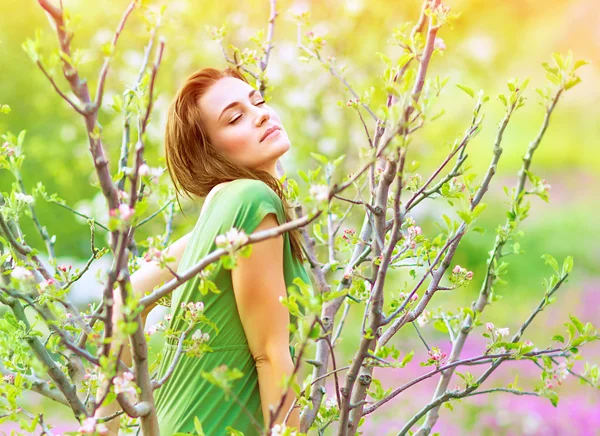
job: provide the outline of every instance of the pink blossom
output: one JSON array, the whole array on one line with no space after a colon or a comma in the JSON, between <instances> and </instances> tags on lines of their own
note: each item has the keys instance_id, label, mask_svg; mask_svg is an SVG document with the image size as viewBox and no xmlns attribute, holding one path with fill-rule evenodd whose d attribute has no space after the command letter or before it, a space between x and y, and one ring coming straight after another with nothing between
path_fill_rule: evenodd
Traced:
<instances>
[{"instance_id":1,"label":"pink blossom","mask_svg":"<svg viewBox=\"0 0 600 436\"><path fill-rule=\"evenodd\" d=\"M442 50L442 51L446 49L446 47L445 43L443 39L439 37L436 37L434 41L434 48L437 49Z\"/></svg>"},{"instance_id":2,"label":"pink blossom","mask_svg":"<svg viewBox=\"0 0 600 436\"><path fill-rule=\"evenodd\" d=\"M420 296L416 293L414 294L413 294L410 300L411 301L416 301L419 297Z\"/></svg>"},{"instance_id":3,"label":"pink blossom","mask_svg":"<svg viewBox=\"0 0 600 436\"><path fill-rule=\"evenodd\" d=\"M428 351L429 356L430 354L431 359L439 363L446 357L446 353L444 353L437 347L432 347L432 349Z\"/></svg>"},{"instance_id":4,"label":"pink blossom","mask_svg":"<svg viewBox=\"0 0 600 436\"><path fill-rule=\"evenodd\" d=\"M129 199L129 195L126 191L120 190L118 190L118 197L119 199L127 201Z\"/></svg>"},{"instance_id":5,"label":"pink blossom","mask_svg":"<svg viewBox=\"0 0 600 436\"><path fill-rule=\"evenodd\" d=\"M10 146L12 145L7 141L2 146L2 151L4 154L5 152L7 156L12 156L15 152L15 148Z\"/></svg>"},{"instance_id":6,"label":"pink blossom","mask_svg":"<svg viewBox=\"0 0 600 436\"><path fill-rule=\"evenodd\" d=\"M134 376L131 372L127 371L120 376L114 377L113 381L115 394L124 393L128 393L134 395L136 394L136 390L132 383Z\"/></svg>"},{"instance_id":7,"label":"pink blossom","mask_svg":"<svg viewBox=\"0 0 600 436\"><path fill-rule=\"evenodd\" d=\"M494 328L494 324L490 322L488 322L487 324L486 322L486 326L487 330L492 331L493 331Z\"/></svg>"},{"instance_id":8,"label":"pink blossom","mask_svg":"<svg viewBox=\"0 0 600 436\"><path fill-rule=\"evenodd\" d=\"M542 181L543 187L544 189L549 191L551 189L551 185L549 185L546 179L543 179Z\"/></svg>"},{"instance_id":9,"label":"pink blossom","mask_svg":"<svg viewBox=\"0 0 600 436\"><path fill-rule=\"evenodd\" d=\"M143 177L149 175L150 171L150 169L148 165L147 164L143 164L139 167L138 174Z\"/></svg>"},{"instance_id":10,"label":"pink blossom","mask_svg":"<svg viewBox=\"0 0 600 436\"><path fill-rule=\"evenodd\" d=\"M342 238L345 239L349 239L349 236L351 236L355 234L356 232L354 229L348 228L346 230L345 228Z\"/></svg>"},{"instance_id":11,"label":"pink blossom","mask_svg":"<svg viewBox=\"0 0 600 436\"><path fill-rule=\"evenodd\" d=\"M93 434L95 431L97 422L95 418L88 418L84 420L82 424L78 430L78 432L85 434Z\"/></svg>"},{"instance_id":12,"label":"pink blossom","mask_svg":"<svg viewBox=\"0 0 600 436\"><path fill-rule=\"evenodd\" d=\"M148 262L158 258L162 255L162 251L154 247L151 247L144 256L144 260Z\"/></svg>"},{"instance_id":13,"label":"pink blossom","mask_svg":"<svg viewBox=\"0 0 600 436\"><path fill-rule=\"evenodd\" d=\"M467 272L466 277L467 280L471 280L473 277L473 273L474 272L471 271Z\"/></svg>"},{"instance_id":14,"label":"pink blossom","mask_svg":"<svg viewBox=\"0 0 600 436\"><path fill-rule=\"evenodd\" d=\"M3 379L4 381L9 384L14 384L16 377L14 374L8 374L3 377Z\"/></svg>"},{"instance_id":15,"label":"pink blossom","mask_svg":"<svg viewBox=\"0 0 600 436\"><path fill-rule=\"evenodd\" d=\"M64 264L57 267L59 271L64 272L62 273L67 273L72 267L73 266L69 265Z\"/></svg>"},{"instance_id":16,"label":"pink blossom","mask_svg":"<svg viewBox=\"0 0 600 436\"><path fill-rule=\"evenodd\" d=\"M39 284L39 293L41 293L45 291L48 287L53 286L56 284L56 280L52 278L48 278L50 279L45 280Z\"/></svg>"},{"instance_id":17,"label":"pink blossom","mask_svg":"<svg viewBox=\"0 0 600 436\"><path fill-rule=\"evenodd\" d=\"M119 207L119 210L120 216L122 220L127 221L131 218L134 212L134 210L127 204L122 203Z\"/></svg>"},{"instance_id":18,"label":"pink blossom","mask_svg":"<svg viewBox=\"0 0 600 436\"><path fill-rule=\"evenodd\" d=\"M455 274L459 274L461 272L462 268L458 265L456 265L453 270L452 272Z\"/></svg>"},{"instance_id":19,"label":"pink blossom","mask_svg":"<svg viewBox=\"0 0 600 436\"><path fill-rule=\"evenodd\" d=\"M418 235L422 234L422 231L420 227L419 226L415 226L413 227L409 227L408 229L408 233L411 238L415 238Z\"/></svg>"}]
</instances>

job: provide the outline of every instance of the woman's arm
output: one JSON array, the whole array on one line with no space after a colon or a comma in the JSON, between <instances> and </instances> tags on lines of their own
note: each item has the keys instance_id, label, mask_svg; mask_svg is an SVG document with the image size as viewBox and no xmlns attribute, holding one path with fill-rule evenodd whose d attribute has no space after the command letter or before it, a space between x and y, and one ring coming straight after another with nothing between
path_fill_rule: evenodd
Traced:
<instances>
[{"instance_id":1,"label":"woman's arm","mask_svg":"<svg viewBox=\"0 0 600 436\"><path fill-rule=\"evenodd\" d=\"M151 261L145 263L136 271L130 276L133 291L139 299L163 282L171 280L174 276L167 268L161 268L155 261ZM174 257L173 261L167 262L167 266L173 271L177 271L178 266L190 236L191 236L191 231L173 243L165 249L166 257ZM121 315L122 301L120 291L116 290L114 294L113 317L113 325L117 326L117 321ZM116 400L109 405L103 406L98 409L95 414L96 418L107 416L121 409ZM128 341L127 346L123 347L121 358L127 366L131 366L132 362L132 355ZM116 418L106 424L112 435L117 435L119 429L120 419ZM145 310L141 313L142 325L143 329L148 315L157 303L155 303L143 309ZM101 386L96 395L102 395L105 386Z\"/></svg>"},{"instance_id":2,"label":"woman's arm","mask_svg":"<svg viewBox=\"0 0 600 436\"><path fill-rule=\"evenodd\" d=\"M288 325L290 321L289 311L279 300L287 295L283 270L283 235L275 237L253 244L251 254L248 258L238 256L237 265L232 271L232 281L238 310L251 352L255 360L257 368L262 409L265 424L269 423L269 405L276 409L283 394L282 377L293 374L294 364L290 354ZM289 387L285 402L273 424L281 424L295 397L294 390ZM255 232L279 226L273 213L266 216L256 229ZM287 426L299 427L299 410L295 409L289 415Z\"/></svg>"}]
</instances>

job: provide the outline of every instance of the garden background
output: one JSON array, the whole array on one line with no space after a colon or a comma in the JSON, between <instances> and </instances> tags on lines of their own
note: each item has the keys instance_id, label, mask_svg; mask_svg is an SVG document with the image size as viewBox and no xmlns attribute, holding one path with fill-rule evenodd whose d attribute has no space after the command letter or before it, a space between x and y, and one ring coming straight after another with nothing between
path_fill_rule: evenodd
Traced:
<instances>
[{"instance_id":1,"label":"garden background","mask_svg":"<svg viewBox=\"0 0 600 436\"><path fill-rule=\"evenodd\" d=\"M541 63L550 61L552 52L573 52L573 57L593 62L578 70L583 82L568 92L560 102L533 162L533 171L551 184L550 204L532 196L530 216L522 225L521 254L510 263L504 286L495 288L503 299L486 309L484 319L499 327L518 328L543 295L542 279L551 273L541 256L548 252L561 262L567 255L574 255L574 270L559 292L559 301L537 317L525 338L543 348L551 335L563 333L569 313L595 324L600 317L600 248L596 215L600 210L600 129L598 103L600 99L600 3L593 0L447 0L449 6L461 15L451 30L445 26L439 34L446 47L442 55L434 57L427 77L450 77L437 105L444 115L421 130L410 147L410 158L421 162L419 173L426 177L445 158L447 146L465 130L473 108L469 97L454 85L463 84L494 97L504 91L507 77L531 78L526 104L513 118L505 134L502 158L485 202L490 204L477 223L487 231L465 236L455 261L475 273L473 283L450 294L436 295L429 308L466 306L476 297L497 226L505 221L507 202L502 186L514 186L524 150L539 130L544 111L534 90L547 82ZM356 113L345 105L351 94L316 61L303 62L296 46L296 24L291 20L290 9L304 8L311 12L312 31L328 41L322 52L337 57L337 63L348 65L344 75L360 95L377 81L385 66L375 52L394 58L399 48L388 45L394 28L418 17L421 1L352 0L344 1L280 1L268 69L271 105L277 110L292 141L292 148L282 161L287 174L308 192L296 171L317 167L310 151L334 158L346 153L347 174L358 165L357 150L367 139ZM23 181L28 192L41 180L49 193L57 193L69 206L101 221L107 216L105 202L99 190L91 185L93 170L84 126L77 114L60 98L20 46L42 28L42 48L56 49L56 36L38 3L31 0L3 0L0 4L0 103L11 106L10 114L0 114L0 132L26 130ZM160 33L165 37L166 47L157 81L157 99L147 131L146 158L149 165L164 167L162 142L167 105L185 76L206 65L221 68L227 65L207 26L219 26L227 21L229 32L223 43L255 48L250 38L267 25L270 4L264 0L176 0L168 2ZM559 388L560 400L557 409L547 399L498 393L461 400L452 412L444 407L436 429L442 434L600 434L600 392L569 377ZM149 34L140 13L131 16L121 38L109 73L100 121L113 172L119 155L122 119L111 107L113 97L135 81ZM84 52L83 75L94 89L102 61L101 46L109 41L128 2L123 0L88 1L64 0L65 6L81 19L73 44ZM51 235L56 235L56 252L60 262L81 267L90 255L88 224L63 208L36 198L36 212ZM386 405L360 428L367 434L393 435L432 395L436 379L429 380ZM486 106L482 132L472 142L469 154L473 171L481 177L490 162L495 130L504 109L495 97ZM519 387L526 388L539 381L539 369L529 362L506 362L488 382L491 387L505 385L519 373ZM32 410L44 409L48 423L56 425L56 433L79 428L67 409L32 394L27 402ZM101 296L95 273L111 264L107 256L99 261L74 288L73 301L83 306ZM425 234L436 231L435 223L448 207L444 202L429 201L417 208L413 216ZM424 371L416 359L404 369L374 370L385 388L396 386ZM186 215L176 214L172 241L193 229L202 201L182 203ZM404 329L392 342L402 351L425 352L413 328ZM449 340L430 325L421 330L429 343L449 352ZM137 231L137 239L163 232L164 220L160 216ZM28 243L43 251L44 246L31 221L21 219ZM463 358L481 350L484 339L475 331L467 341ZM355 338L343 337L337 362L350 359ZM600 343L594 342L583 349L584 360L600 362ZM0 174L0 191L9 192L13 178L7 171ZM346 322L358 324L360 313L357 309ZM148 325L162 316L159 308L149 317ZM158 336L151 341L154 353L162 346ZM3 423L0 432L9 433L16 425ZM98 232L98 244L106 244L105 232ZM170 184L165 172L160 183Z\"/></svg>"}]
</instances>

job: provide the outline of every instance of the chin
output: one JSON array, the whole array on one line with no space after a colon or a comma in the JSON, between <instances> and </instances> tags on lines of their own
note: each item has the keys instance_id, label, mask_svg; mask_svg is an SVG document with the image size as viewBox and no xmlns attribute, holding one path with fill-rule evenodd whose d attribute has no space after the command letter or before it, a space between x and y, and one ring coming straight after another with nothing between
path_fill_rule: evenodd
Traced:
<instances>
[{"instance_id":1,"label":"chin","mask_svg":"<svg viewBox=\"0 0 600 436\"><path fill-rule=\"evenodd\" d=\"M287 152L291 147L290 141L286 140L285 141L281 140L283 141L279 141L272 143L274 144L269 144L270 149L269 151L271 155L276 157L277 158L278 158Z\"/></svg>"}]
</instances>

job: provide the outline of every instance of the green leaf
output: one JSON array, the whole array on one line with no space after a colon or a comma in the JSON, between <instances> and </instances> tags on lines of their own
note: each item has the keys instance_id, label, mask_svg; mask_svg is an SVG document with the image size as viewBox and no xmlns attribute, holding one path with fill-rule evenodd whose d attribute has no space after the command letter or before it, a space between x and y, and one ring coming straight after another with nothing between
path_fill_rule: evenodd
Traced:
<instances>
[{"instance_id":1,"label":"green leaf","mask_svg":"<svg viewBox=\"0 0 600 436\"><path fill-rule=\"evenodd\" d=\"M297 172L306 183L309 184L310 182L308 175L302 170L298 170Z\"/></svg>"},{"instance_id":2,"label":"green leaf","mask_svg":"<svg viewBox=\"0 0 600 436\"><path fill-rule=\"evenodd\" d=\"M472 214L473 217L478 217L481 213L482 211L486 209L487 205L486 203L480 203L473 209Z\"/></svg>"},{"instance_id":3,"label":"green leaf","mask_svg":"<svg viewBox=\"0 0 600 436\"><path fill-rule=\"evenodd\" d=\"M22 147L24 142L25 136L27 132L27 130L22 130L19 134L17 139L17 143L19 147Z\"/></svg>"},{"instance_id":4,"label":"green leaf","mask_svg":"<svg viewBox=\"0 0 600 436\"><path fill-rule=\"evenodd\" d=\"M205 436L203 429L199 420L197 417L194 417L194 425L195 429L198 434L198 436Z\"/></svg>"},{"instance_id":5,"label":"green leaf","mask_svg":"<svg viewBox=\"0 0 600 436\"><path fill-rule=\"evenodd\" d=\"M414 350L412 350L407 354L406 354L400 363L400 367L403 367L411 361L414 355Z\"/></svg>"},{"instance_id":6,"label":"green leaf","mask_svg":"<svg viewBox=\"0 0 600 436\"><path fill-rule=\"evenodd\" d=\"M311 156L318 161L318 162L324 164L322 165L326 165L329 162L327 158L323 155L318 153L310 152Z\"/></svg>"},{"instance_id":7,"label":"green leaf","mask_svg":"<svg viewBox=\"0 0 600 436\"><path fill-rule=\"evenodd\" d=\"M457 213L463 220L466 224L470 224L472 221L472 217L470 212L468 211L457 211Z\"/></svg>"},{"instance_id":8,"label":"green leaf","mask_svg":"<svg viewBox=\"0 0 600 436\"><path fill-rule=\"evenodd\" d=\"M568 81L565 85L565 90L568 90L573 87L580 83L582 81L580 77L576 77L573 79Z\"/></svg>"},{"instance_id":9,"label":"green leaf","mask_svg":"<svg viewBox=\"0 0 600 436\"><path fill-rule=\"evenodd\" d=\"M590 64L590 62L585 60L578 60L580 61L576 61L575 65L574 63L573 72L582 66L589 64Z\"/></svg>"},{"instance_id":10,"label":"green leaf","mask_svg":"<svg viewBox=\"0 0 600 436\"><path fill-rule=\"evenodd\" d=\"M347 155L343 154L341 156L334 160L333 164L336 168L338 164L339 166L339 163L343 161L343 160L346 156Z\"/></svg>"},{"instance_id":11,"label":"green leaf","mask_svg":"<svg viewBox=\"0 0 600 436\"><path fill-rule=\"evenodd\" d=\"M501 95L498 95L498 97L502 102L505 107L509 106L508 105L508 103L506 98L503 94L499 94Z\"/></svg>"},{"instance_id":12,"label":"green leaf","mask_svg":"<svg viewBox=\"0 0 600 436\"><path fill-rule=\"evenodd\" d=\"M554 407L558 407L557 406L559 400L559 397L557 393L553 391L548 392L548 396L551 402Z\"/></svg>"},{"instance_id":13,"label":"green leaf","mask_svg":"<svg viewBox=\"0 0 600 436\"><path fill-rule=\"evenodd\" d=\"M577 329L577 331L581 334L582 334L584 330L584 326L583 324L578 318L571 314L569 314L569 317L570 319Z\"/></svg>"},{"instance_id":14,"label":"green leaf","mask_svg":"<svg viewBox=\"0 0 600 436\"><path fill-rule=\"evenodd\" d=\"M475 94L472 88L469 87L464 85L457 84L455 85L466 93L472 98L475 98Z\"/></svg>"},{"instance_id":15,"label":"green leaf","mask_svg":"<svg viewBox=\"0 0 600 436\"><path fill-rule=\"evenodd\" d=\"M379 52L376 52L376 55L378 55L387 67L391 66L392 62L390 58L384 54Z\"/></svg>"},{"instance_id":16,"label":"green leaf","mask_svg":"<svg viewBox=\"0 0 600 436\"><path fill-rule=\"evenodd\" d=\"M552 340L559 341L559 342L564 343L565 341L563 336L559 335L554 335L552 338Z\"/></svg>"},{"instance_id":17,"label":"green leaf","mask_svg":"<svg viewBox=\"0 0 600 436\"><path fill-rule=\"evenodd\" d=\"M562 272L563 276L566 274L570 273L573 267L573 257L571 256L567 256L564 261L563 264Z\"/></svg>"},{"instance_id":18,"label":"green leaf","mask_svg":"<svg viewBox=\"0 0 600 436\"><path fill-rule=\"evenodd\" d=\"M558 263L557 261L552 255L548 254L543 254L541 257L544 259L546 264L549 264L556 273L559 274Z\"/></svg>"},{"instance_id":19,"label":"green leaf","mask_svg":"<svg viewBox=\"0 0 600 436\"><path fill-rule=\"evenodd\" d=\"M434 328L439 331L444 333L448 333L448 329L444 321L440 319L436 319L434 323Z\"/></svg>"},{"instance_id":20,"label":"green leaf","mask_svg":"<svg viewBox=\"0 0 600 436\"><path fill-rule=\"evenodd\" d=\"M552 56L557 65L562 69L564 69L565 65L564 60L561 54L553 51Z\"/></svg>"}]
</instances>

